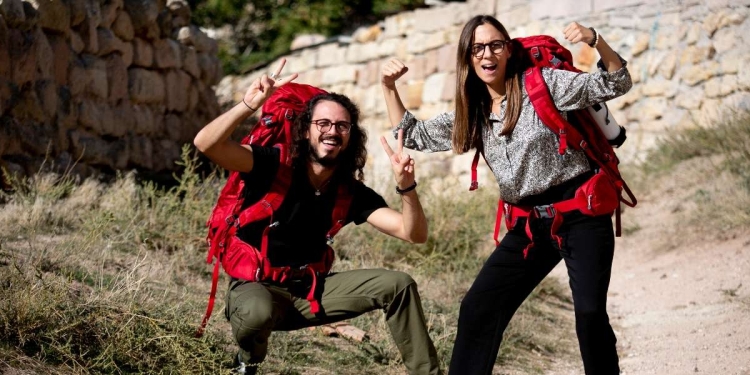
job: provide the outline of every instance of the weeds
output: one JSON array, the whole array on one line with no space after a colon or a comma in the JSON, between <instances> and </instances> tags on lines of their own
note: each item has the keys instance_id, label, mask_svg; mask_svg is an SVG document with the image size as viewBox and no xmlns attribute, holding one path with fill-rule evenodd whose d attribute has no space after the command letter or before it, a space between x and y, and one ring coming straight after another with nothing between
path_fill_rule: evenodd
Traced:
<instances>
[{"instance_id":1,"label":"weeds","mask_svg":"<svg viewBox=\"0 0 750 375\"><path fill-rule=\"evenodd\" d=\"M45 373L226 373L235 348L218 304L206 336L199 340L192 337L203 313L210 284L210 267L205 264L205 221L213 205L222 182L215 173L201 180L191 149L185 148L182 155L182 173L175 175L176 185L167 190L151 183L137 183L135 174L120 175L109 185L91 180L80 182L67 175L38 175L26 181L14 180L15 194L6 195L0 208L0 364ZM454 197L423 189L422 198L430 223L430 237L425 245L412 245L390 238L366 226L345 228L337 238L337 270L373 267L384 267L409 272L418 281L430 331L443 364L447 368L455 334L459 303L492 247L490 236L494 221L496 194L486 190ZM259 373L278 373L397 374L404 370L382 315L376 312L353 319L353 323L368 332L370 341L360 344L320 336L309 330L273 333L268 358ZM539 369L539 360L520 360L532 352L549 357L570 354L557 341L562 312L570 306L561 289L549 282L542 285L523 306L509 327L499 362ZM386 196L392 207L399 207L396 195ZM222 301L221 287L216 301Z\"/></svg>"},{"instance_id":2,"label":"weeds","mask_svg":"<svg viewBox=\"0 0 750 375\"><path fill-rule=\"evenodd\" d=\"M661 140L656 148L649 153L640 170L633 172L640 186L640 190L645 190L662 176L691 182L677 187L680 193L689 192L683 201L693 203L697 208L678 213L685 216L688 222L703 225L709 222L714 223L713 227L722 230L742 227L750 224L750 111L731 111L721 120L709 127L698 127L675 132ZM680 174L697 175L701 178L686 178ZM676 211L682 211L682 204Z\"/></svg>"}]
</instances>

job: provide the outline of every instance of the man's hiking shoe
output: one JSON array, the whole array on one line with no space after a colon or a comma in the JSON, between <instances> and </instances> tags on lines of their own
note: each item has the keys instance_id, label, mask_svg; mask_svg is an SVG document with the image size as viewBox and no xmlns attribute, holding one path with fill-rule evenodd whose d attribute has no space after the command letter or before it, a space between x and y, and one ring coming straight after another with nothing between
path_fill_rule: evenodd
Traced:
<instances>
[{"instance_id":1,"label":"man's hiking shoe","mask_svg":"<svg viewBox=\"0 0 750 375\"><path fill-rule=\"evenodd\" d=\"M235 357L231 373L235 375L255 375L257 372L258 364L247 364L241 361L239 352Z\"/></svg>"}]
</instances>

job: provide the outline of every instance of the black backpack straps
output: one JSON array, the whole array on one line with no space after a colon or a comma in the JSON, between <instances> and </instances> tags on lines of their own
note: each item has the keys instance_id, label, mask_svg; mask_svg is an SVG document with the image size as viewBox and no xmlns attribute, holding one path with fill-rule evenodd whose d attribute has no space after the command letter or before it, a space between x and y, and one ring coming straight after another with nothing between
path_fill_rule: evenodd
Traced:
<instances>
[{"instance_id":1,"label":"black backpack straps","mask_svg":"<svg viewBox=\"0 0 750 375\"><path fill-rule=\"evenodd\" d=\"M275 177L268 192L260 200L243 210L238 216L236 227L240 227L248 223L257 221L272 217L274 212L280 207L290 187L293 173L292 167L284 164L280 164Z\"/></svg>"},{"instance_id":2,"label":"black backpack straps","mask_svg":"<svg viewBox=\"0 0 750 375\"><path fill-rule=\"evenodd\" d=\"M349 184L341 183L338 187L336 198L332 214L332 227L327 233L326 237L329 244L333 243L333 238L347 223L346 219L353 199L352 193Z\"/></svg>"}]
</instances>

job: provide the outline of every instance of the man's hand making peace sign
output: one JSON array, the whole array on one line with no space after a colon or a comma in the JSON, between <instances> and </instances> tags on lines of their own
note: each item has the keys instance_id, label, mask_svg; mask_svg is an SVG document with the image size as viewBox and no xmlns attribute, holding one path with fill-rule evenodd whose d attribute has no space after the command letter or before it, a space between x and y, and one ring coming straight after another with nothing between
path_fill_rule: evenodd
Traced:
<instances>
[{"instance_id":1,"label":"man's hand making peace sign","mask_svg":"<svg viewBox=\"0 0 750 375\"><path fill-rule=\"evenodd\" d=\"M276 71L269 76L265 74L253 81L244 96L243 101L250 109L255 111L259 110L265 101L280 87L292 81L297 78L298 74L294 73L284 78L279 78L287 60L282 58Z\"/></svg>"},{"instance_id":2,"label":"man's hand making peace sign","mask_svg":"<svg viewBox=\"0 0 750 375\"><path fill-rule=\"evenodd\" d=\"M196 147L215 163L225 169L242 172L248 172L252 170L254 161L251 147L232 140L230 136L240 123L260 109L267 99L280 87L296 79L298 74L292 74L284 78L279 78L286 62L285 58L281 60L275 72L269 76L264 74L253 82L243 97L243 103L239 103L204 127L196 136L194 140Z\"/></svg>"},{"instance_id":3,"label":"man's hand making peace sign","mask_svg":"<svg viewBox=\"0 0 750 375\"><path fill-rule=\"evenodd\" d=\"M403 130L399 130L398 135L396 152L393 151L387 141L382 135L380 139L384 149L390 160L397 186L398 190L403 190L408 189L415 184L414 167L414 159L411 158L410 155L403 152Z\"/></svg>"}]
</instances>

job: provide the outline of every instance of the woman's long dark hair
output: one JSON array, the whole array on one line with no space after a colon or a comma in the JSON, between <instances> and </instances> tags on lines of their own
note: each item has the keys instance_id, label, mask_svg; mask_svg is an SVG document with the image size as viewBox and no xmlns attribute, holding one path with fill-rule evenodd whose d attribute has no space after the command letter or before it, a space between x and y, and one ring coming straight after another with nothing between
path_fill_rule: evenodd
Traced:
<instances>
[{"instance_id":1,"label":"woman's long dark hair","mask_svg":"<svg viewBox=\"0 0 750 375\"><path fill-rule=\"evenodd\" d=\"M497 29L510 43L505 47L511 50L511 55L506 64L505 79L507 105L504 120L504 125L500 135L511 134L521 113L522 101L521 88L523 60L519 43L512 41L506 29L497 19L489 15L478 15L469 20L463 28L457 48L456 105L454 125L452 137L452 146L455 154L461 154L473 148L482 149L482 126L489 126L489 115L492 109L492 100L484 82L477 75L473 68L471 48L474 43L474 33L477 27L484 24L488 24ZM518 53L512 53L515 49Z\"/></svg>"},{"instance_id":2,"label":"woman's long dark hair","mask_svg":"<svg viewBox=\"0 0 750 375\"><path fill-rule=\"evenodd\" d=\"M348 97L335 93L318 94L310 99L304 111L296 118L292 136L292 156L297 160L310 158L310 143L306 136L311 125L312 115L317 104L323 101L330 101L340 104L349 113L352 126L349 135L349 142L347 147L338 157L339 163L336 170L336 175L340 177L345 176L360 181L364 181L363 169L367 158L367 152L366 148L367 136L366 132L360 127L359 120L360 115L358 107Z\"/></svg>"}]
</instances>

